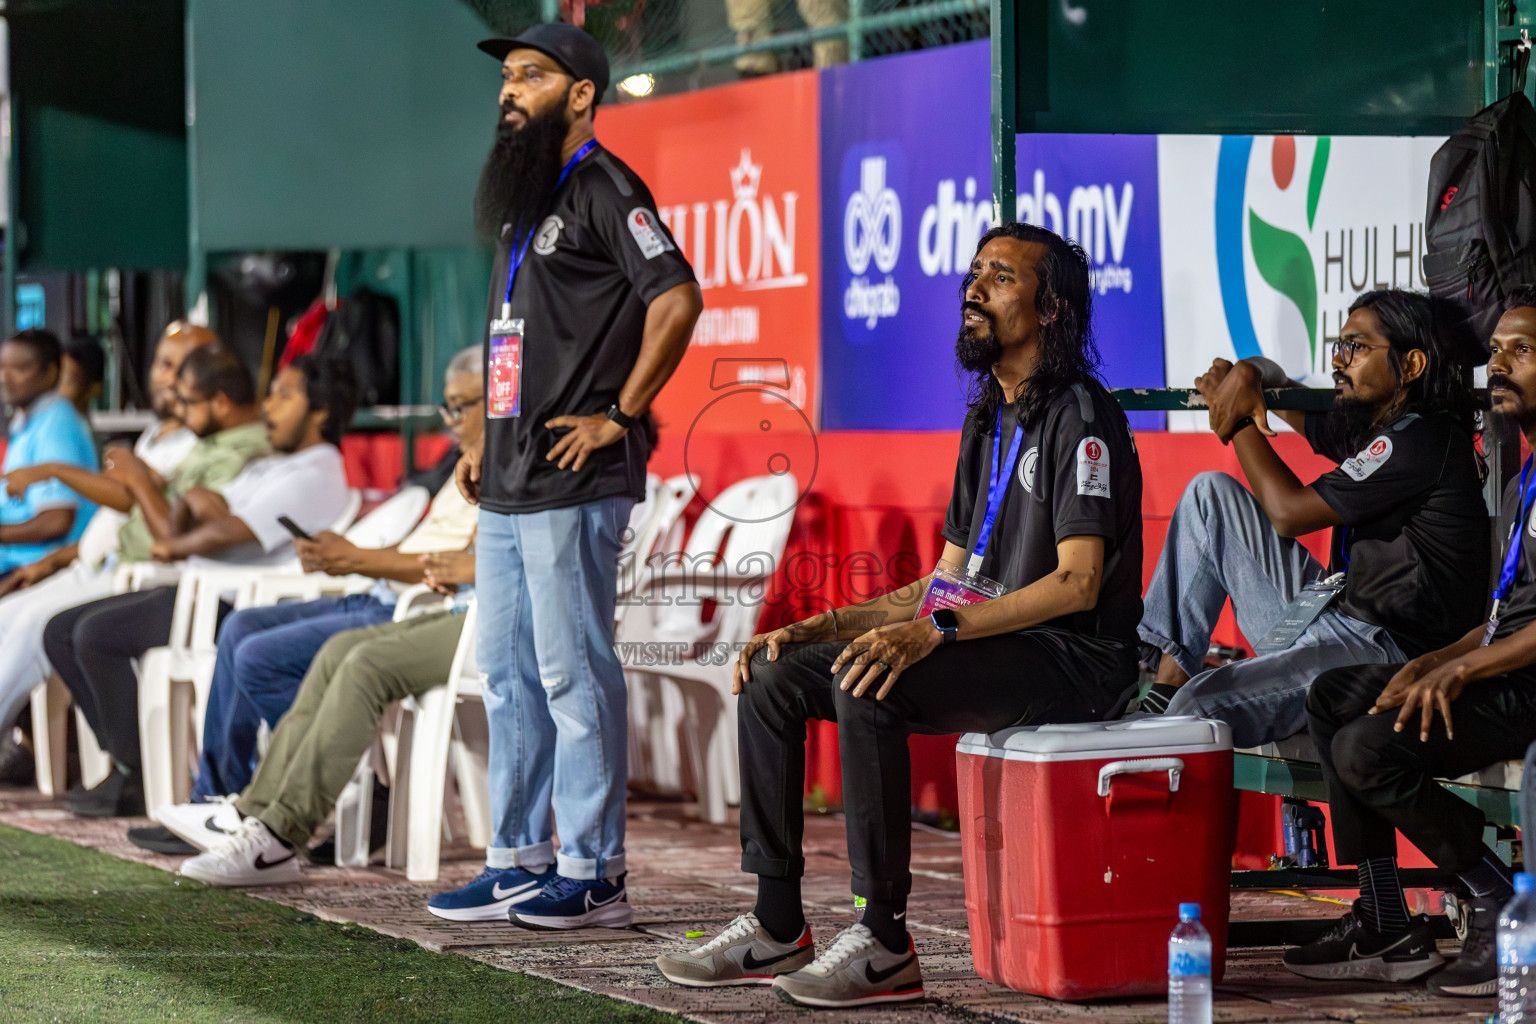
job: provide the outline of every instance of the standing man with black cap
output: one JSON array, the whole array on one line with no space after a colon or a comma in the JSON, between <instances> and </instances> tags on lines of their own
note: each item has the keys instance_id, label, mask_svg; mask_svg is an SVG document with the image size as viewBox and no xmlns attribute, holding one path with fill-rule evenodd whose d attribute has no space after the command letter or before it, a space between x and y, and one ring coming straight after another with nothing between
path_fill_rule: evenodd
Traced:
<instances>
[{"instance_id":1,"label":"standing man with black cap","mask_svg":"<svg viewBox=\"0 0 1536 1024\"><path fill-rule=\"evenodd\" d=\"M620 537L635 501L643 498L646 464L656 436L647 411L685 352L703 302L693 271L674 244L643 181L596 142L592 117L610 78L606 54L586 32L566 24L540 24L514 39L487 39L480 48L503 62L498 131L475 197L478 226L497 241L486 347L486 431L483 457L466 454L457 470L461 490L480 507L477 541L478 655L490 725L489 782L494 832L484 873L467 887L433 897L428 909L449 920L509 920L530 928L623 927L632 919L625 888L626 690L613 636ZM554 817L558 819L561 849L553 851Z\"/></svg>"}]
</instances>

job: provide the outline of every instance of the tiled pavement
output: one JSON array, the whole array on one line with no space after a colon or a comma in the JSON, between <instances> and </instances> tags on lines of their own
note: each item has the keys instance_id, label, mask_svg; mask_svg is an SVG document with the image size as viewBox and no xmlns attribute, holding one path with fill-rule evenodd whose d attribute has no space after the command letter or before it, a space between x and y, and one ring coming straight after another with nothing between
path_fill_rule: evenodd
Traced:
<instances>
[{"instance_id":1,"label":"tiled pavement","mask_svg":"<svg viewBox=\"0 0 1536 1024\"><path fill-rule=\"evenodd\" d=\"M701 824L680 804L632 803L628 844L635 926L627 930L592 929L565 933L529 932L498 924L458 925L433 919L424 908L429 894L472 878L482 866L474 851L461 847L445 851L441 883L407 883L400 872L310 868L304 883L252 893L339 923L357 924L441 950L716 1024L759 1024L813 1018L819 1022L1039 1022L1105 1021L1114 1024L1159 1024L1167 1015L1161 999L1072 1005L1016 993L982 981L971 968L957 838L921 830L914 834L915 887L909 916L922 960L929 1000L918 1006L852 1011L806 1011L784 1006L765 989L684 990L662 983L650 961L660 953L692 944L685 932L713 932L751 903L752 880L737 869L739 849L734 828ZM1492 1000L1449 1000L1432 997L1420 986L1309 983L1283 972L1278 949L1234 950L1215 1002L1215 1021L1233 1023L1406 1020L1429 1024L1482 1022L1494 1009ZM137 821L81 821L29 791L0 788L0 821L173 871L177 860L146 853L126 843L125 831ZM852 919L840 819L820 816L807 822L805 892L812 928L823 943ZM1273 894L1235 893L1234 918L1335 916L1338 905Z\"/></svg>"}]
</instances>

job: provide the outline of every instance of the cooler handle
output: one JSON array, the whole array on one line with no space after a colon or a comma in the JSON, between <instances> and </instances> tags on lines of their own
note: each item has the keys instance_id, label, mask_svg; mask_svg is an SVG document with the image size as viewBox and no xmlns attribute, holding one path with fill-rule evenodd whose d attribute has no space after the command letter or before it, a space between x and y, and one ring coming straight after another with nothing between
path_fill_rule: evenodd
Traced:
<instances>
[{"instance_id":1,"label":"cooler handle","mask_svg":"<svg viewBox=\"0 0 1536 1024\"><path fill-rule=\"evenodd\" d=\"M1183 759L1172 757L1135 759L1110 762L1101 767L1098 774L1098 796L1103 797L1109 796L1112 776L1123 774L1138 774L1160 772L1166 770L1168 774L1170 792L1178 792L1179 786L1180 774L1184 767Z\"/></svg>"}]
</instances>

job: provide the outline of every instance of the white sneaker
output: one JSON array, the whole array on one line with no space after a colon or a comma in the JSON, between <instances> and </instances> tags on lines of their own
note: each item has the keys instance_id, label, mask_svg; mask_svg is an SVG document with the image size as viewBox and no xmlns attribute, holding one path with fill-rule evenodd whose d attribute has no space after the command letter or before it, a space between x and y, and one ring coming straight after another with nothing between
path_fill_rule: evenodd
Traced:
<instances>
[{"instance_id":1,"label":"white sneaker","mask_svg":"<svg viewBox=\"0 0 1536 1024\"><path fill-rule=\"evenodd\" d=\"M805 968L774 977L773 986L782 1001L814 1007L846 1007L917 1000L924 997L922 974L912 945L902 952L891 952L862 924L855 924L839 934L827 951Z\"/></svg>"},{"instance_id":2,"label":"white sneaker","mask_svg":"<svg viewBox=\"0 0 1536 1024\"><path fill-rule=\"evenodd\" d=\"M301 880L302 875L296 851L286 846L273 835L258 818L248 818L236 833L218 846L183 863L178 874L215 886L248 886L291 883Z\"/></svg>"},{"instance_id":3,"label":"white sneaker","mask_svg":"<svg viewBox=\"0 0 1536 1024\"><path fill-rule=\"evenodd\" d=\"M242 824L241 816L235 808L231 797L218 797L209 802L192 803L162 806L154 812L156 820L174 834L200 850L210 850L238 832Z\"/></svg>"},{"instance_id":4,"label":"white sneaker","mask_svg":"<svg viewBox=\"0 0 1536 1024\"><path fill-rule=\"evenodd\" d=\"M736 918L716 937L688 951L667 954L657 958L656 964L663 976L677 984L692 987L712 987L746 985L771 985L776 975L792 972L807 966L814 960L814 948L809 926L804 927L796 942L780 943L762 927L753 912Z\"/></svg>"}]
</instances>

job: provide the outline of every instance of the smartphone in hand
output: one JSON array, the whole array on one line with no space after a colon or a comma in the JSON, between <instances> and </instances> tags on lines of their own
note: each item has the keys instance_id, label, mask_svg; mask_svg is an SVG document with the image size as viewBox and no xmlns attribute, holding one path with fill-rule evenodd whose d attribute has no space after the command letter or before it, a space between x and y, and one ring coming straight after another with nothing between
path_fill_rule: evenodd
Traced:
<instances>
[{"instance_id":1,"label":"smartphone in hand","mask_svg":"<svg viewBox=\"0 0 1536 1024\"><path fill-rule=\"evenodd\" d=\"M314 538L295 523L290 517L284 516L279 516L277 520L295 539L301 539L307 541L313 541Z\"/></svg>"}]
</instances>

